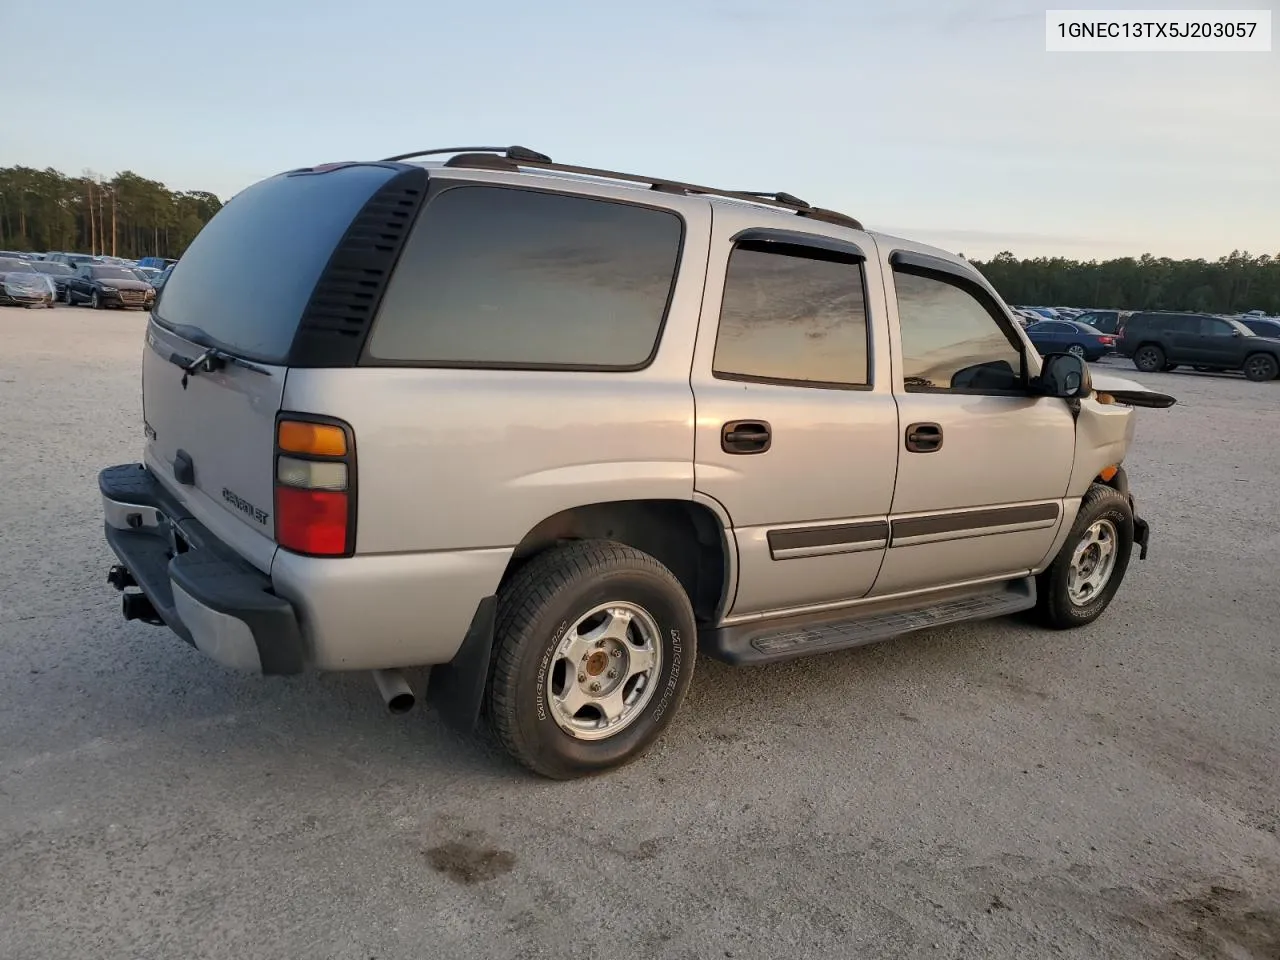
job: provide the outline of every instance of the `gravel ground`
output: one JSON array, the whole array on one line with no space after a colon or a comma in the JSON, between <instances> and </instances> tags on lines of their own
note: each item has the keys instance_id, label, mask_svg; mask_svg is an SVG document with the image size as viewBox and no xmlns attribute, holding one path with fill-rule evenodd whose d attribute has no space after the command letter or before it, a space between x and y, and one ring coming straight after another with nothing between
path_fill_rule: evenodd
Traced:
<instances>
[{"instance_id":1,"label":"gravel ground","mask_svg":"<svg viewBox=\"0 0 1280 960\"><path fill-rule=\"evenodd\" d=\"M544 783L515 770L486 738L456 739L428 712L388 717L368 675L265 680L228 675L160 629L123 622L104 576L111 559L102 537L95 471L136 456L141 440L138 372L143 316L65 308L47 311L0 310L0 469L5 495L0 572L10 586L0 597L0 956L24 958L278 958L673 957L1042 958L1280 958L1280 599L1275 578L1280 559L1280 384L1181 372L1143 378L1122 361L1103 365L1180 397L1171 411L1141 411L1129 474L1154 533L1150 559L1134 565L1112 610L1089 629L1054 634L1003 621L945 629L824 658L738 671L705 660L673 730L648 758L609 777L567 784Z\"/></svg>"}]
</instances>

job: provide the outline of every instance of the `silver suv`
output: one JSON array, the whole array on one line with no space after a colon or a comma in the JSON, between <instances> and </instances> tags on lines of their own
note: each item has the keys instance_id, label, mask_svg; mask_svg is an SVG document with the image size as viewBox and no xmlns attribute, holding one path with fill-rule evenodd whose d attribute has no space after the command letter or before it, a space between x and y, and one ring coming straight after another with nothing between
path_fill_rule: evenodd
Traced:
<instances>
[{"instance_id":1,"label":"silver suv","mask_svg":"<svg viewBox=\"0 0 1280 960\"><path fill-rule=\"evenodd\" d=\"M175 266L147 326L143 363L144 460L100 473L107 540L121 562L109 572L127 618L165 626L223 666L267 674L369 669L393 711L415 700L399 668L431 666L427 697L450 721L469 729L485 714L506 749L534 772L561 779L600 771L642 755L671 720L690 684L697 655L754 665L855 646L936 625L1032 610L1050 628L1089 624L1111 603L1136 544L1145 557L1149 527L1136 515L1121 462L1134 432L1132 405L1166 406L1174 400L1123 380L1105 383L1072 355L1039 357L994 289L965 260L921 244L867 231L855 220L782 194L756 195L562 164L519 147L437 151L294 170L250 186L219 211Z\"/></svg>"}]
</instances>

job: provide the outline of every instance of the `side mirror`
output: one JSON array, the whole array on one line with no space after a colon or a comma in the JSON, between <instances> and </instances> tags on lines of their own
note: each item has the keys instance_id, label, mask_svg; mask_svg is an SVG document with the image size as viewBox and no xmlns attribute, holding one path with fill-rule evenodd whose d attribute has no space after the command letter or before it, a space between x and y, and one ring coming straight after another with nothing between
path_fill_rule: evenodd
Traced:
<instances>
[{"instance_id":1,"label":"side mirror","mask_svg":"<svg viewBox=\"0 0 1280 960\"><path fill-rule=\"evenodd\" d=\"M1038 394L1065 399L1074 399L1086 397L1092 393L1092 380L1088 365L1082 358L1066 353L1054 353L1044 357L1039 377L1032 381Z\"/></svg>"}]
</instances>

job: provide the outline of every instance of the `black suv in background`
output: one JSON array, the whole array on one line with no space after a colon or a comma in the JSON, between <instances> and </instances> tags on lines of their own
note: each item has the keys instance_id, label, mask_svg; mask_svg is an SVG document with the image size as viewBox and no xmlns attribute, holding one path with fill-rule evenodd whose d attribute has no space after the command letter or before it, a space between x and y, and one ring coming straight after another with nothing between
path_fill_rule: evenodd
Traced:
<instances>
[{"instance_id":1,"label":"black suv in background","mask_svg":"<svg viewBox=\"0 0 1280 960\"><path fill-rule=\"evenodd\" d=\"M1275 379L1280 373L1280 338L1258 336L1240 321L1206 314L1182 313L1138 312L1129 317L1117 338L1116 351L1120 356L1131 358L1138 369L1145 372L1170 371L1183 364L1207 371L1242 371L1249 380L1264 381Z\"/></svg>"}]
</instances>

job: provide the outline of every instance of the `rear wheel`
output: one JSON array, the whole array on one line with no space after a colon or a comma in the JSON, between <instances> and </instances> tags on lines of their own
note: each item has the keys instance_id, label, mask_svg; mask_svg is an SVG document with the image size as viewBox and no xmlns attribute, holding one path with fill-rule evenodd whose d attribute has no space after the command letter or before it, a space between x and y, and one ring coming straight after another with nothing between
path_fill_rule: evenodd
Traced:
<instances>
[{"instance_id":1,"label":"rear wheel","mask_svg":"<svg viewBox=\"0 0 1280 960\"><path fill-rule=\"evenodd\" d=\"M1072 344L1068 349L1068 353L1081 359L1086 359L1086 351L1084 346L1080 344Z\"/></svg>"},{"instance_id":2,"label":"rear wheel","mask_svg":"<svg viewBox=\"0 0 1280 960\"><path fill-rule=\"evenodd\" d=\"M1260 353L1256 353L1246 358L1243 369L1244 375L1251 381L1261 382L1275 379L1280 372L1280 365L1272 355Z\"/></svg>"},{"instance_id":3,"label":"rear wheel","mask_svg":"<svg viewBox=\"0 0 1280 960\"><path fill-rule=\"evenodd\" d=\"M1126 573L1134 541L1133 513L1127 497L1111 487L1095 482L1085 496L1070 533L1052 564L1037 577L1037 617L1044 625L1056 629L1065 629L1087 625L1097 619L1111 602Z\"/></svg>"},{"instance_id":4,"label":"rear wheel","mask_svg":"<svg viewBox=\"0 0 1280 960\"><path fill-rule=\"evenodd\" d=\"M1166 362L1165 354L1161 348L1151 344L1147 344L1140 347L1133 355L1133 361L1138 370L1145 372L1156 372L1164 369Z\"/></svg>"},{"instance_id":5,"label":"rear wheel","mask_svg":"<svg viewBox=\"0 0 1280 960\"><path fill-rule=\"evenodd\" d=\"M596 540L553 549L531 560L499 594L494 658L487 699L490 722L500 742L515 759L538 774L561 780L602 772L636 759L648 750L669 724L690 685L696 656L696 629L691 604L682 586L665 566L649 555L619 543Z\"/></svg>"}]
</instances>

